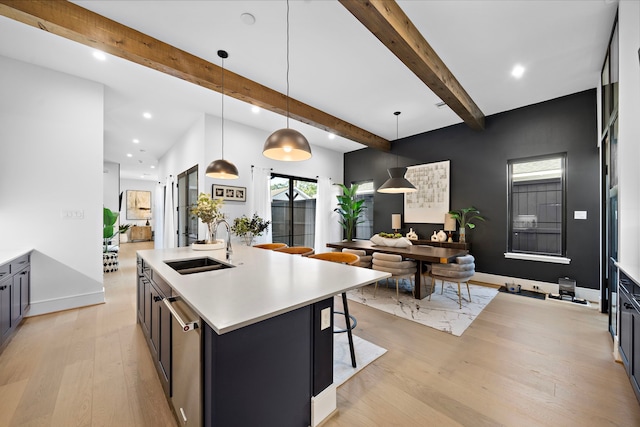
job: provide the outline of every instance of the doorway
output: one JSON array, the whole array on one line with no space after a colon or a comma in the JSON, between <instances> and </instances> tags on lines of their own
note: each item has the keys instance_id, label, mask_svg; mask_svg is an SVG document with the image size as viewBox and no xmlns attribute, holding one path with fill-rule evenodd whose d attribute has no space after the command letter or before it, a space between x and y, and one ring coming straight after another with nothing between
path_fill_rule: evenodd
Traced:
<instances>
[{"instance_id":1,"label":"doorway","mask_svg":"<svg viewBox=\"0 0 640 427\"><path fill-rule=\"evenodd\" d=\"M178 247L189 246L193 243L198 240L198 218L189 211L197 204L198 192L198 167L197 165L178 175L177 192L178 190L178 204L177 209L178 221Z\"/></svg>"}]
</instances>

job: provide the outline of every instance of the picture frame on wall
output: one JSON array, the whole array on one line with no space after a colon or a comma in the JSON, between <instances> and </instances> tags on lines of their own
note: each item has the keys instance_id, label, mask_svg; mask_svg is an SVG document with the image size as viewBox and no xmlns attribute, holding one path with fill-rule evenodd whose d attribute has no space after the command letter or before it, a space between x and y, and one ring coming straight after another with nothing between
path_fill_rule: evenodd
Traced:
<instances>
[{"instance_id":1,"label":"picture frame on wall","mask_svg":"<svg viewBox=\"0 0 640 427\"><path fill-rule=\"evenodd\" d=\"M246 202L246 187L228 186L224 185L212 184L212 197L215 199L222 199L226 201Z\"/></svg>"},{"instance_id":2,"label":"picture frame on wall","mask_svg":"<svg viewBox=\"0 0 640 427\"><path fill-rule=\"evenodd\" d=\"M147 220L151 219L151 191L130 190L126 190L126 218L130 220Z\"/></svg>"},{"instance_id":3,"label":"picture frame on wall","mask_svg":"<svg viewBox=\"0 0 640 427\"><path fill-rule=\"evenodd\" d=\"M408 167L407 172L405 176L407 180L417 187L418 191L413 193L406 193L404 199L404 207L405 223L420 223L443 224L445 215L449 211L450 189L450 160Z\"/></svg>"}]
</instances>

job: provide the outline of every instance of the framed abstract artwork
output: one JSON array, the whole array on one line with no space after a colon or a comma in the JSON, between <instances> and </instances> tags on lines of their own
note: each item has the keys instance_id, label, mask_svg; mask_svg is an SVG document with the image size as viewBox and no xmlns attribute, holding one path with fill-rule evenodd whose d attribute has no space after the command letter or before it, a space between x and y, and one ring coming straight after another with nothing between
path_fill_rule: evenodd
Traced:
<instances>
[{"instance_id":1,"label":"framed abstract artwork","mask_svg":"<svg viewBox=\"0 0 640 427\"><path fill-rule=\"evenodd\" d=\"M406 179L410 181L418 190L412 193L405 193L404 198L404 219L405 223L421 223L444 224L445 214L449 211L450 189L450 160L413 166L407 168Z\"/></svg>"},{"instance_id":2,"label":"framed abstract artwork","mask_svg":"<svg viewBox=\"0 0 640 427\"><path fill-rule=\"evenodd\" d=\"M126 218L136 220L144 219L146 220L151 219L151 191L127 190L126 195Z\"/></svg>"}]
</instances>

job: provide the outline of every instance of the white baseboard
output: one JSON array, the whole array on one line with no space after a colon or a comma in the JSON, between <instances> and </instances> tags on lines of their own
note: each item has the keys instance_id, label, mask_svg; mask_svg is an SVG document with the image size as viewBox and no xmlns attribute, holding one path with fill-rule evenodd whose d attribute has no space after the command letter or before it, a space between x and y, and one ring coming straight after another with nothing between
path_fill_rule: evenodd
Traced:
<instances>
[{"instance_id":1,"label":"white baseboard","mask_svg":"<svg viewBox=\"0 0 640 427\"><path fill-rule=\"evenodd\" d=\"M312 427L317 427L325 420L337 410L337 402L336 387L333 383L316 396L313 396L311 400L311 423Z\"/></svg>"},{"instance_id":2,"label":"white baseboard","mask_svg":"<svg viewBox=\"0 0 640 427\"><path fill-rule=\"evenodd\" d=\"M99 291L87 294L69 296L47 300L39 301L31 301L28 317L66 310L76 308L92 305L101 304L105 302L104 287Z\"/></svg>"},{"instance_id":3,"label":"white baseboard","mask_svg":"<svg viewBox=\"0 0 640 427\"><path fill-rule=\"evenodd\" d=\"M503 286L507 283L515 283L521 285L522 290L537 291L547 293L559 293L559 284L555 283L544 282L527 279L476 272L471 280L489 284ZM595 289L576 287L576 297L585 299L589 301L600 303L600 291Z\"/></svg>"}]
</instances>

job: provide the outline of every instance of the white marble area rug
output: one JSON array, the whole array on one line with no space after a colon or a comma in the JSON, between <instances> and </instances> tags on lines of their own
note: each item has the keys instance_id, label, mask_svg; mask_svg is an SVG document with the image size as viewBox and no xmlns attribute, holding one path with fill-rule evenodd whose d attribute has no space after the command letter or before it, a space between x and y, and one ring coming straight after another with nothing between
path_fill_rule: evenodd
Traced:
<instances>
[{"instance_id":1,"label":"white marble area rug","mask_svg":"<svg viewBox=\"0 0 640 427\"><path fill-rule=\"evenodd\" d=\"M412 294L409 280L401 280L399 304L396 297L395 281L389 280L389 288L383 279L379 284L375 298L374 295L374 284L350 291L346 294L349 299L389 313L451 334L455 336L460 336L493 298L497 295L498 289L470 284L471 302L469 302L466 286L461 284L462 298L462 308L458 308L457 283L445 282L444 293L440 293L442 282L438 281L430 302L427 295L421 300L415 299Z\"/></svg>"},{"instance_id":2,"label":"white marble area rug","mask_svg":"<svg viewBox=\"0 0 640 427\"><path fill-rule=\"evenodd\" d=\"M387 350L361 338L353 335L354 346L356 358L356 368L352 368L347 333L338 333L334 335L334 356L333 373L335 386L338 387L369 364L384 354Z\"/></svg>"}]
</instances>

